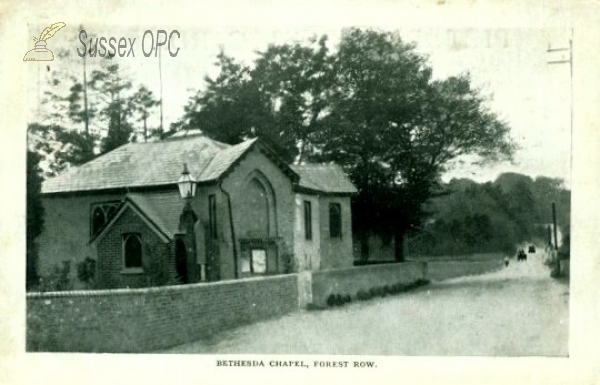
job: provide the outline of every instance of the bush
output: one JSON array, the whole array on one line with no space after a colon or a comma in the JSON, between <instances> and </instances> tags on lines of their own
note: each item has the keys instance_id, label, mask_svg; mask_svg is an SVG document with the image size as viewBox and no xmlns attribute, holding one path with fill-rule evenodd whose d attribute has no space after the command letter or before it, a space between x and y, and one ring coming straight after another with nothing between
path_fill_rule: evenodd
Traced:
<instances>
[{"instance_id":1,"label":"bush","mask_svg":"<svg viewBox=\"0 0 600 385\"><path fill-rule=\"evenodd\" d=\"M335 294L330 294L328 298L327 296L327 306L332 307L336 305L336 301Z\"/></svg>"},{"instance_id":2,"label":"bush","mask_svg":"<svg viewBox=\"0 0 600 385\"><path fill-rule=\"evenodd\" d=\"M73 289L73 285L70 277L71 263L70 261L63 261L61 265L54 265L50 273L46 276L40 278L39 283L38 290L42 292L55 291L68 291Z\"/></svg>"},{"instance_id":3,"label":"bush","mask_svg":"<svg viewBox=\"0 0 600 385\"><path fill-rule=\"evenodd\" d=\"M284 273L289 274L297 272L298 267L296 264L295 256L293 252L286 242L280 240L277 245L278 249L279 258L283 261Z\"/></svg>"},{"instance_id":4,"label":"bush","mask_svg":"<svg viewBox=\"0 0 600 385\"><path fill-rule=\"evenodd\" d=\"M144 243L145 252L147 256L144 262L144 271L146 275L146 286L151 287L174 285L178 285L182 283L176 271L170 267L165 255L163 251L156 246Z\"/></svg>"},{"instance_id":5,"label":"bush","mask_svg":"<svg viewBox=\"0 0 600 385\"><path fill-rule=\"evenodd\" d=\"M362 301L364 300L368 300L370 297L368 293L368 292L361 290L357 292L356 297L357 299Z\"/></svg>"},{"instance_id":6,"label":"bush","mask_svg":"<svg viewBox=\"0 0 600 385\"><path fill-rule=\"evenodd\" d=\"M95 284L96 262L95 260L87 256L85 259L77 264L77 274L78 278L81 282L85 284L88 289L94 288Z\"/></svg>"},{"instance_id":7,"label":"bush","mask_svg":"<svg viewBox=\"0 0 600 385\"><path fill-rule=\"evenodd\" d=\"M360 301L366 301L378 296L380 297L384 297L388 295L398 294L430 283L429 281L424 279L419 279L408 284L398 283L391 285L387 285L370 288L368 291L360 290L356 293L355 298ZM330 294L326 301L328 307L340 306L352 302L352 298L350 295Z\"/></svg>"}]
</instances>

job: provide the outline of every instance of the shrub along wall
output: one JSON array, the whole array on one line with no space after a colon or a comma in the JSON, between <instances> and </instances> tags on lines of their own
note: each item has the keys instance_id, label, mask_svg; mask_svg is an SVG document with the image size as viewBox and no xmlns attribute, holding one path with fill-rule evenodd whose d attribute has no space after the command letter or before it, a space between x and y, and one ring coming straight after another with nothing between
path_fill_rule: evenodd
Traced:
<instances>
[{"instance_id":1,"label":"shrub along wall","mask_svg":"<svg viewBox=\"0 0 600 385\"><path fill-rule=\"evenodd\" d=\"M326 305L328 297L332 294L337 294L354 296L360 291L367 291L373 288L402 283L406 284L411 283L419 279L427 279L426 275L427 265L425 262L405 262L403 263L397 263L365 266L317 271L312 273L312 304L319 306Z\"/></svg>"},{"instance_id":2,"label":"shrub along wall","mask_svg":"<svg viewBox=\"0 0 600 385\"><path fill-rule=\"evenodd\" d=\"M128 289L27 294L27 351L110 352L145 352L165 348L205 337L221 330L291 312L298 309L298 279L296 274L271 277L243 279L219 282L143 289Z\"/></svg>"}]
</instances>

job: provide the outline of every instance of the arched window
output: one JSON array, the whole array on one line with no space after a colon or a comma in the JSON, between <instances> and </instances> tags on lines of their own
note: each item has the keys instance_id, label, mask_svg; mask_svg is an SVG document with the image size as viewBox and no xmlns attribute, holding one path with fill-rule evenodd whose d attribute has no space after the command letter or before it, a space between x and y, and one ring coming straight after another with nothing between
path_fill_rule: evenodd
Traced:
<instances>
[{"instance_id":1,"label":"arched window","mask_svg":"<svg viewBox=\"0 0 600 385\"><path fill-rule=\"evenodd\" d=\"M94 236L105 226L107 222L111 220L117 212L120 202L109 202L95 203L92 205L90 213L91 213L90 230L90 236Z\"/></svg>"},{"instance_id":2,"label":"arched window","mask_svg":"<svg viewBox=\"0 0 600 385\"><path fill-rule=\"evenodd\" d=\"M244 210L245 218L242 219L241 228L245 230L245 234L255 238L265 238L269 236L270 217L268 196L265 187L258 179L254 178L245 186L244 195L245 205Z\"/></svg>"},{"instance_id":3,"label":"arched window","mask_svg":"<svg viewBox=\"0 0 600 385\"><path fill-rule=\"evenodd\" d=\"M106 218L104 212L100 206L98 206L93 209L92 216L92 229L91 231L92 235L96 234L102 227L106 222Z\"/></svg>"},{"instance_id":4,"label":"arched window","mask_svg":"<svg viewBox=\"0 0 600 385\"><path fill-rule=\"evenodd\" d=\"M123 244L124 264L126 269L133 268L142 268L142 249L141 238L139 234L132 233L130 234L123 234Z\"/></svg>"}]
</instances>

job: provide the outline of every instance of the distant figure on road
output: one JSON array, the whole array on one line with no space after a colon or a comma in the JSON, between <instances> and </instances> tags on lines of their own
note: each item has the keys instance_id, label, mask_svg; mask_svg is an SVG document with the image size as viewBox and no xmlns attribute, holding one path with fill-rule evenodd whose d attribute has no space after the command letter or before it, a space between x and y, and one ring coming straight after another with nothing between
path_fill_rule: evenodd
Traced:
<instances>
[{"instance_id":1,"label":"distant figure on road","mask_svg":"<svg viewBox=\"0 0 600 385\"><path fill-rule=\"evenodd\" d=\"M523 249L520 249L518 252L517 257L517 261L522 261L527 260L527 256Z\"/></svg>"},{"instance_id":2,"label":"distant figure on road","mask_svg":"<svg viewBox=\"0 0 600 385\"><path fill-rule=\"evenodd\" d=\"M536 247L534 245L530 245L528 251L530 253L536 253Z\"/></svg>"},{"instance_id":3,"label":"distant figure on road","mask_svg":"<svg viewBox=\"0 0 600 385\"><path fill-rule=\"evenodd\" d=\"M504 263L505 267L508 267L509 265L509 258L506 256L504 259Z\"/></svg>"}]
</instances>

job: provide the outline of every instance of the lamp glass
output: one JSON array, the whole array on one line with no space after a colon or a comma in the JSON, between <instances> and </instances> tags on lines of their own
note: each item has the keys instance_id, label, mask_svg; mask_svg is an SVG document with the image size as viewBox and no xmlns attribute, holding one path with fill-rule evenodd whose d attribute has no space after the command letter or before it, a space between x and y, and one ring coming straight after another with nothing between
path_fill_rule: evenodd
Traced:
<instances>
[{"instance_id":1,"label":"lamp glass","mask_svg":"<svg viewBox=\"0 0 600 385\"><path fill-rule=\"evenodd\" d=\"M196 191L196 183L193 177L185 170L182 174L177 183L182 198L193 197Z\"/></svg>"}]
</instances>

